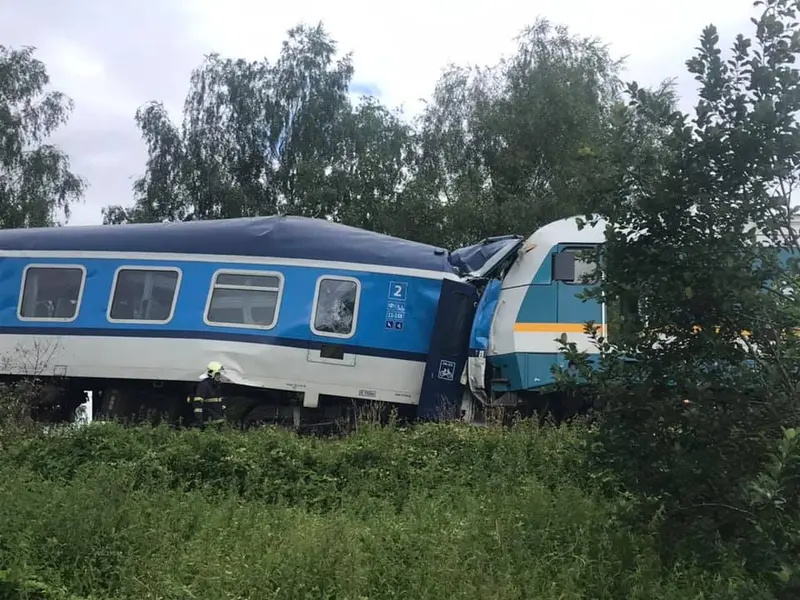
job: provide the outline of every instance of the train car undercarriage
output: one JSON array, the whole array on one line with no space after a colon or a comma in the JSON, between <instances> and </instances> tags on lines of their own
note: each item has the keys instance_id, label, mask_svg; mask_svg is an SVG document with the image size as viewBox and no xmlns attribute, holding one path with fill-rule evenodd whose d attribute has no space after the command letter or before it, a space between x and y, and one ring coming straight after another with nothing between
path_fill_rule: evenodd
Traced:
<instances>
[{"instance_id":1,"label":"train car undercarriage","mask_svg":"<svg viewBox=\"0 0 800 600\"><path fill-rule=\"evenodd\" d=\"M83 379L6 377L1 381L4 388L0 394L18 404L26 405L28 414L33 421L45 423L65 423L75 421L79 408L91 401L91 420L116 420L127 424L164 423L177 427L190 427L194 422L191 405L187 399L194 393L196 382L173 382L130 380L97 380ZM229 426L243 428L272 424L300 431L312 430L350 429L361 417L377 423L392 419L402 422L414 420L416 416L416 406L356 398L346 398L320 394L318 406L313 408L303 406L303 392L276 390L256 390L226 383L223 394Z\"/></svg>"},{"instance_id":2,"label":"train car undercarriage","mask_svg":"<svg viewBox=\"0 0 800 600\"><path fill-rule=\"evenodd\" d=\"M148 423L154 425L165 423L174 427L191 427L193 423L192 406L186 399L194 392L195 382L171 382L132 380L79 380L55 377L41 378L2 378L4 405L12 402L25 407L29 418L36 422L53 424L74 422L81 406L86 405L91 397L91 420L112 420L131 425ZM242 429L265 425L275 425L297 431L322 434L351 431L360 420L384 424L388 422L410 423L417 420L417 405L320 395L318 407L303 407L303 393L280 390L260 390L228 384L224 393L228 424L232 427ZM536 419L542 424L550 419L558 425L592 409L591 403L584 400L566 397L562 394L527 392L503 395L486 405L480 402L467 390L460 409L442 415L438 420L460 421L480 425L491 422L509 424L519 418Z\"/></svg>"}]
</instances>

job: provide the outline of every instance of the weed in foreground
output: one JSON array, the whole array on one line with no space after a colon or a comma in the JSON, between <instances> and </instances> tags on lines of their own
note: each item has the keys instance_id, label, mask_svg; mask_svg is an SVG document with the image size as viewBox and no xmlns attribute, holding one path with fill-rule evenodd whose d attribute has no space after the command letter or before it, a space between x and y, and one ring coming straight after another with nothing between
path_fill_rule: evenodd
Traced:
<instances>
[{"instance_id":1,"label":"weed in foreground","mask_svg":"<svg viewBox=\"0 0 800 600\"><path fill-rule=\"evenodd\" d=\"M614 517L623 498L605 498L588 490L581 460L581 428L542 430L523 424L512 429L427 425L404 430L364 428L350 438L328 441L267 429L249 432L177 432L164 428L125 429L108 423L13 438L0 459L0 552L0 598L62 598L66 600L148 598L504 598L759 598L758 587L742 575L733 561L710 572L678 565L665 573L651 539L622 528Z\"/></svg>"}]
</instances>

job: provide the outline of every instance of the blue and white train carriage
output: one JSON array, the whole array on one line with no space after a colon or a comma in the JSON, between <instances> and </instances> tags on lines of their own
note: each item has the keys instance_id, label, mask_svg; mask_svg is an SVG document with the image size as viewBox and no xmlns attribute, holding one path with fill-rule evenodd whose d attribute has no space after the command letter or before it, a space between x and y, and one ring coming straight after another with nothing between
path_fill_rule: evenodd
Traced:
<instances>
[{"instance_id":1,"label":"blue and white train carriage","mask_svg":"<svg viewBox=\"0 0 800 600\"><path fill-rule=\"evenodd\" d=\"M173 419L185 414L185 398L210 360L224 364L235 418L250 422L278 418L327 420L338 417L353 399L385 401L428 418L447 406L469 409L477 402L515 404L551 381L550 365L559 359L554 338L564 331L579 338L582 320L604 321L602 307L579 301L573 249L602 242L602 231L587 228L579 232L574 219L551 223L524 240L516 236L498 237L454 252L325 221L295 217L263 217L180 223L0 230L0 375L6 379L34 375L52 382L47 399L68 414L85 400L84 390L92 390L95 412L124 417L143 408L168 411Z\"/></svg>"}]
</instances>

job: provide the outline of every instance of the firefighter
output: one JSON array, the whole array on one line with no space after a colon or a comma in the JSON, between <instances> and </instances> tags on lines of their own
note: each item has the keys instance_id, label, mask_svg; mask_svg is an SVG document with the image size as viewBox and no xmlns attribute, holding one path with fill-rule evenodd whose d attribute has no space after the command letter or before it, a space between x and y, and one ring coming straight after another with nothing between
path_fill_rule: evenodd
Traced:
<instances>
[{"instance_id":1,"label":"firefighter","mask_svg":"<svg viewBox=\"0 0 800 600\"><path fill-rule=\"evenodd\" d=\"M190 398L193 409L194 422L203 429L208 425L220 425L226 420L226 408L221 395L221 378L224 368L219 362L213 361L208 364L206 370L196 388L194 396Z\"/></svg>"}]
</instances>

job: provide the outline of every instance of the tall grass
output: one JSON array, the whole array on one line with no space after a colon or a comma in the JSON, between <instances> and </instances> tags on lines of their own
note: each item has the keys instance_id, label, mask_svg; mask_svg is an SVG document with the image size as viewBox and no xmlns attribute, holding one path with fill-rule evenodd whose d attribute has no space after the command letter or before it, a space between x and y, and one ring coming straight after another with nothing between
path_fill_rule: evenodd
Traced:
<instances>
[{"instance_id":1,"label":"tall grass","mask_svg":"<svg viewBox=\"0 0 800 600\"><path fill-rule=\"evenodd\" d=\"M335 441L304 438L272 428L248 432L178 432L163 428L128 429L100 423L46 434L5 435L0 442L0 599L243 599L294 598L356 600L379 598L579 599L760 598L757 583L746 580L733 560L710 571L686 565L665 569L659 564L653 539L624 529L615 517L628 501L623 495L604 497L581 461L584 433L579 428L539 429L523 424L510 429L425 424L408 430L365 428L352 437Z\"/></svg>"}]
</instances>

